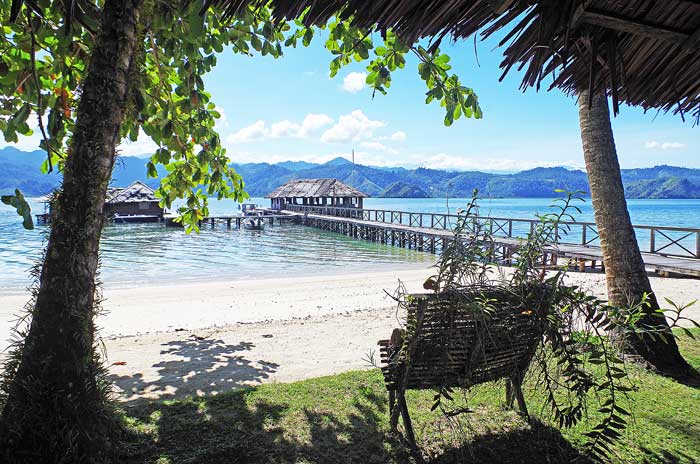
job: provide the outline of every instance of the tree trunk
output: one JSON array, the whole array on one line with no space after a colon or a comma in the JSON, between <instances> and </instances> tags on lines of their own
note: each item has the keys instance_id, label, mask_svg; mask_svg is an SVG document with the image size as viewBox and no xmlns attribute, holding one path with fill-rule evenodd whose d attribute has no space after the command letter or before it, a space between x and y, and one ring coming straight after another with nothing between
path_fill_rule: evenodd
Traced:
<instances>
[{"instance_id":1,"label":"tree trunk","mask_svg":"<svg viewBox=\"0 0 700 464\"><path fill-rule=\"evenodd\" d=\"M107 398L108 391L96 348L94 319L98 306L95 278L98 265L98 248L104 220L103 205L112 170L128 93L129 73L138 40L138 23L142 0L106 0L102 14L102 25L83 85L70 152L65 164L63 184L57 203L32 313L31 325L23 345L16 354L14 367L5 384L7 398L2 412L3 436L0 445L8 462L102 462L108 455L113 420Z\"/></svg>"},{"instance_id":2,"label":"tree trunk","mask_svg":"<svg viewBox=\"0 0 700 464\"><path fill-rule=\"evenodd\" d=\"M654 312L659 306L651 287L627 208L621 176L611 125L606 95L595 95L590 106L588 92L582 92L578 99L581 136L593 207L604 260L609 303L622 307L640 302L644 294L648 295L649 306L641 322L668 332L665 343L657 338L629 336L627 341L630 348L663 373L679 379L697 378L698 374L682 357L670 332L666 318Z\"/></svg>"}]
</instances>

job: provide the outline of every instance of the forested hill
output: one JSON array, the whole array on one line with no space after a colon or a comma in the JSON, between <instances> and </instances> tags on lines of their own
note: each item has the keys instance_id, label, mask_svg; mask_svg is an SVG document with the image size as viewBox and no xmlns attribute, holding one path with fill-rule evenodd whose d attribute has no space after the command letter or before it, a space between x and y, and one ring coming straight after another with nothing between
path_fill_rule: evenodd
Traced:
<instances>
[{"instance_id":1,"label":"forested hill","mask_svg":"<svg viewBox=\"0 0 700 464\"><path fill-rule=\"evenodd\" d=\"M339 179L363 191L371 196L412 197L441 197L447 195L454 197L468 197L476 187L483 196L498 197L551 197L556 189L588 191L587 179L584 172L561 167L533 169L511 174L499 174L474 171L450 171L421 168L413 169L380 167L355 165L343 158L337 158L325 164L289 161L275 164L261 163L234 164L246 183L246 189L251 196L263 196L289 179L326 177ZM628 198L700 198L700 169L696 169L668 166L656 166L651 168L623 169L622 174ZM45 194L58 184L60 178L56 175L47 176L41 173L40 166L44 159L44 152L38 151L28 153L7 147L0 150L0 192L5 193L19 187L26 195L33 196ZM158 186L158 179L146 179L145 159L136 157L120 157L115 168L113 179L113 186L124 186L138 179L145 180L150 186Z\"/></svg>"}]
</instances>

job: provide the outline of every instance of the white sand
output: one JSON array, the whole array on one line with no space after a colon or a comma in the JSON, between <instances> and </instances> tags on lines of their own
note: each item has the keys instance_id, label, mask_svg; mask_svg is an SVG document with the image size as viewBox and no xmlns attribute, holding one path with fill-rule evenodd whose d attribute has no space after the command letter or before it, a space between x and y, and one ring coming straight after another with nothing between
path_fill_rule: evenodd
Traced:
<instances>
[{"instance_id":1,"label":"white sand","mask_svg":"<svg viewBox=\"0 0 700 464\"><path fill-rule=\"evenodd\" d=\"M367 367L364 357L375 348L377 339L388 337L392 328L398 326L395 305L383 290L394 291L400 278L410 291L420 291L425 278L431 274L431 269L405 269L396 271L307 277L290 277L277 279L184 284L127 288L105 288L103 306L109 313L99 319L114 380L124 399L135 399L142 396L163 397L193 393L213 393L245 384L296 380ZM682 305L700 297L700 280L651 277L652 285L661 302L665 296ZM7 340L13 317L27 300L27 293L0 293L0 335ZM571 273L570 282L578 284L600 296L605 297L604 275ZM700 304L687 313L700 321Z\"/></svg>"}]
</instances>

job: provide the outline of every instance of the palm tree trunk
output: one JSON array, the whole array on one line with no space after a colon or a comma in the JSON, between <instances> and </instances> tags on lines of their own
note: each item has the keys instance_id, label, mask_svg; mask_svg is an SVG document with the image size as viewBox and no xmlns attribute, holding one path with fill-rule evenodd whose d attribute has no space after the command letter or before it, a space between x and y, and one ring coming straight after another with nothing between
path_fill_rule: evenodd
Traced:
<instances>
[{"instance_id":1,"label":"palm tree trunk","mask_svg":"<svg viewBox=\"0 0 700 464\"><path fill-rule=\"evenodd\" d=\"M698 373L683 359L673 338L665 318L654 312L659 306L651 287L627 208L621 176L611 125L606 95L595 95L590 106L588 92L582 92L578 98L580 126L583 149L596 223L599 233L604 261L609 303L622 307L639 303L644 295L648 295L649 306L641 322L668 332L666 342L648 337L629 336L627 341L630 348L663 373L679 379L697 377Z\"/></svg>"},{"instance_id":2,"label":"palm tree trunk","mask_svg":"<svg viewBox=\"0 0 700 464\"><path fill-rule=\"evenodd\" d=\"M101 460L112 420L106 400L107 385L100 381L102 370L95 347L94 317L97 309L95 277L98 265L98 248L104 220L103 205L112 170L128 93L129 73L138 40L138 23L142 0L106 0L102 14L102 25L83 85L70 152L65 164L63 184L57 203L32 313L31 324L11 377L5 385L7 396L2 413L4 439L2 444L9 462L89 462Z\"/></svg>"}]
</instances>

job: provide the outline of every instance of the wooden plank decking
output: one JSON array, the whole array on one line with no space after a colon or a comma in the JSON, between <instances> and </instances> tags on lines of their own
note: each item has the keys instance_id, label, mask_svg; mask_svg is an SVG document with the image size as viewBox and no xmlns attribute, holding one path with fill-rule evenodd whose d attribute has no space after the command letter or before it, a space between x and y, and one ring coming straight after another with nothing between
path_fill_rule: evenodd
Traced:
<instances>
[{"instance_id":1,"label":"wooden plank decking","mask_svg":"<svg viewBox=\"0 0 700 464\"><path fill-rule=\"evenodd\" d=\"M454 236L451 230L365 220L358 217L343 217L314 213L296 213L304 217L304 223L311 226L340 233L357 238L435 253L443 246L446 240L451 240ZM700 259L669 256L653 253L643 252L642 256L648 270L663 273L671 273L696 277L700 277ZM591 267L602 266L603 258L601 248L597 246L576 244L560 243L549 247L548 251L551 255L551 261L555 264L557 258L575 260L579 268L583 269L586 262L591 261ZM493 236L494 241L505 250L515 248L521 239L514 237L505 237Z\"/></svg>"}]
</instances>

